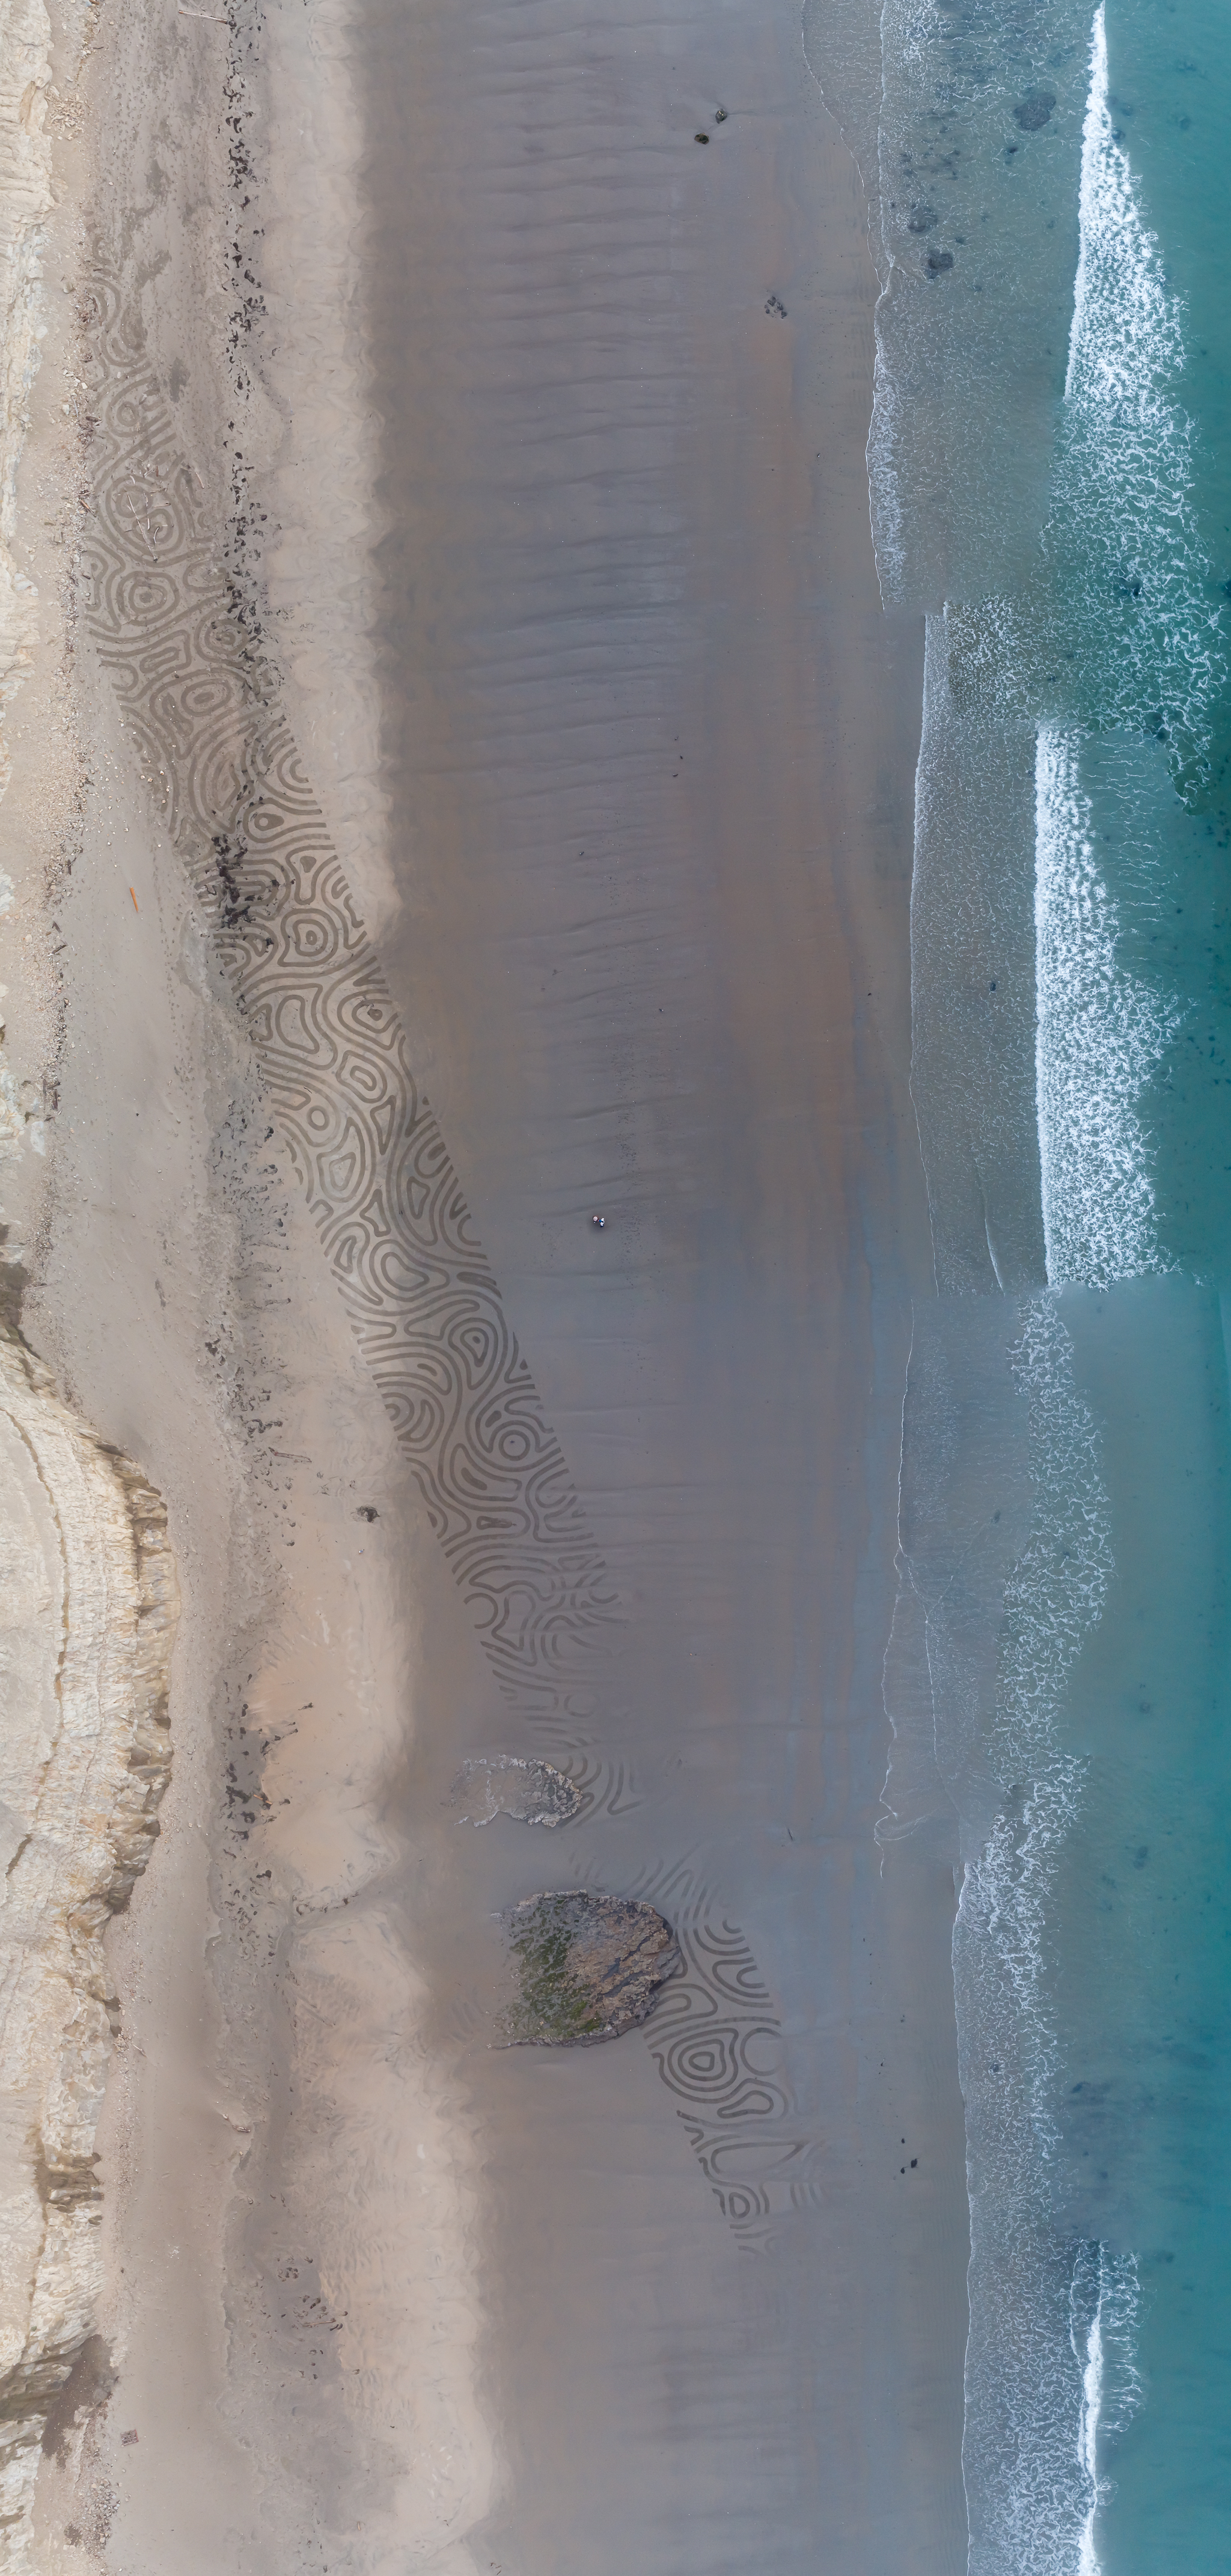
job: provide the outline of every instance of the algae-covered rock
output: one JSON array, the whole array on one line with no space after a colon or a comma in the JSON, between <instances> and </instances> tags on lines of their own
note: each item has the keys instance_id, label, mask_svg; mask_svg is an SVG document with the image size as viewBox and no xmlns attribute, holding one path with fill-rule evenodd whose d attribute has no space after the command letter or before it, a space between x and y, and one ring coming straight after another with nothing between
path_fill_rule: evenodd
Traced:
<instances>
[{"instance_id":1,"label":"algae-covered rock","mask_svg":"<svg viewBox=\"0 0 1231 2576\"><path fill-rule=\"evenodd\" d=\"M647 1903L566 1890L539 1894L505 1910L502 1917L519 1991L502 2019L502 2045L587 2046L619 2035L646 2019L662 1986L684 1963L671 1925Z\"/></svg>"}]
</instances>

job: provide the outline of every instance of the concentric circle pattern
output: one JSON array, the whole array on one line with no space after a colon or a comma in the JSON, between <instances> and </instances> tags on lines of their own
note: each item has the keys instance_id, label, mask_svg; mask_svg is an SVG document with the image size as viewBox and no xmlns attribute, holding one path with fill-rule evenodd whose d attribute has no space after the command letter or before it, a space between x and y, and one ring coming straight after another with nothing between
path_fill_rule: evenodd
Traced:
<instances>
[{"instance_id":1,"label":"concentric circle pattern","mask_svg":"<svg viewBox=\"0 0 1231 2576\"><path fill-rule=\"evenodd\" d=\"M176 443L173 415L145 355L141 330L112 276L96 274L90 335L94 426L82 587L85 615L147 773L161 789L170 837L185 866L252 1044L337 1288L500 1684L522 1709L551 1720L585 1647L615 1616L614 1597L560 1449L517 1343L437 1123L411 1072L406 1038L292 738L271 666L246 629L211 548L191 464Z\"/></svg>"},{"instance_id":2,"label":"concentric circle pattern","mask_svg":"<svg viewBox=\"0 0 1231 2576\"><path fill-rule=\"evenodd\" d=\"M711 1918L676 1922L687 1973L667 1986L649 2027L650 2045L662 2078L677 2099L678 2112L725 2217L745 2245L764 2246L777 2215L806 2199L810 2150L806 2140L790 2132L792 2102L785 2075L782 2033L746 1938L736 1925Z\"/></svg>"}]
</instances>

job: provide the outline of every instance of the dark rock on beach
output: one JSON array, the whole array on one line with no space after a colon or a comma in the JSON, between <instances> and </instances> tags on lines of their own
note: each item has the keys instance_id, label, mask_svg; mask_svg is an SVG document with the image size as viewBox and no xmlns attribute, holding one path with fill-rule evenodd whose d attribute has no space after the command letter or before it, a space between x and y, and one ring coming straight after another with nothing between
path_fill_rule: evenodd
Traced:
<instances>
[{"instance_id":1,"label":"dark rock on beach","mask_svg":"<svg viewBox=\"0 0 1231 2576\"><path fill-rule=\"evenodd\" d=\"M670 1924L647 1903L601 1896L581 1891L545 1892L505 1910L499 1918L505 1930L519 1991L502 2019L502 2045L580 2046L614 2038L647 2019L662 1985L683 1967L682 1953Z\"/></svg>"}]
</instances>

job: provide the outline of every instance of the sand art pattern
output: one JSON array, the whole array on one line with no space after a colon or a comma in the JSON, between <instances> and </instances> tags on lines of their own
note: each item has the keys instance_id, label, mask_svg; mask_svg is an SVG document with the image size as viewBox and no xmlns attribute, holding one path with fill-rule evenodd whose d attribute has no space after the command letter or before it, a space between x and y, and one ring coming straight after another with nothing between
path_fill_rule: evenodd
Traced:
<instances>
[{"instance_id":1,"label":"sand art pattern","mask_svg":"<svg viewBox=\"0 0 1231 2576\"><path fill-rule=\"evenodd\" d=\"M97 276L87 330L92 359L91 503L82 555L84 613L250 1036L334 1280L502 1690L527 1715L562 1724L582 1651L618 1614L607 1574L478 1239L437 1122L413 1078L406 1038L292 737L268 655L246 628L244 605L213 554L196 483L134 316L106 275ZM724 2215L745 2245L763 2244L776 2214L805 2196L806 2143L782 2130L790 2110L779 2027L746 1940L728 1924L699 1920L679 1929L687 1964L654 2013L652 2050ZM622 1768L582 1757L580 1814L619 1813L641 1802Z\"/></svg>"},{"instance_id":2,"label":"sand art pattern","mask_svg":"<svg viewBox=\"0 0 1231 2576\"><path fill-rule=\"evenodd\" d=\"M614 1598L565 1461L511 1327L435 1117L415 1082L400 1021L295 747L268 658L246 629L242 602L213 555L190 465L177 441L172 413L143 348L139 322L106 275L97 278L86 323L93 373L92 494L82 558L84 611L134 741L153 779L260 1066L336 1285L500 1685L525 1712L547 1718L563 1704L578 1648L613 1617Z\"/></svg>"},{"instance_id":3,"label":"sand art pattern","mask_svg":"<svg viewBox=\"0 0 1231 2576\"><path fill-rule=\"evenodd\" d=\"M651 2051L719 2205L742 2244L758 2249L765 2244L777 2215L809 2198L809 2143L786 2129L793 2108L786 2080L782 2032L749 1944L741 1930L724 1918L676 1925L686 1973L666 1987L648 2030Z\"/></svg>"}]
</instances>

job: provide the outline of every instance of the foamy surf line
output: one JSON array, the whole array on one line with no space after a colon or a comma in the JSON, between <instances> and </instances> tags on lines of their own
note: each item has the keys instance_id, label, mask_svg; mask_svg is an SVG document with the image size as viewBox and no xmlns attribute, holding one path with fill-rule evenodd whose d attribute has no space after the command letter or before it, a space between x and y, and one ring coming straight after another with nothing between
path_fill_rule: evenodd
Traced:
<instances>
[{"instance_id":1,"label":"foamy surf line","mask_svg":"<svg viewBox=\"0 0 1231 2576\"><path fill-rule=\"evenodd\" d=\"M1053 641L1075 643L1090 662L1096 719L1142 730L1166 746L1174 775L1189 776L1208 759L1212 705L1223 662L1219 611L1210 605L1211 567L1194 506L1194 432L1179 390L1187 364L1183 301L1169 280L1158 238L1145 219L1128 152L1111 109L1105 16L1101 5L1093 23L1079 195L1079 246L1048 546L1066 591ZM1065 611L1083 632L1063 636ZM1108 592L1117 606L1114 628L1107 621Z\"/></svg>"},{"instance_id":2,"label":"foamy surf line","mask_svg":"<svg viewBox=\"0 0 1231 2576\"><path fill-rule=\"evenodd\" d=\"M968 1597L937 1615L953 1629L947 1652L932 1651L944 1695L935 1717L945 1770L962 1800L962 1782L989 1764L998 1781L1012 1782L989 1833L979 1829L964 1874L954 1938L954 1969L967 2130L971 2239L964 2465L971 2533L971 2568L981 2576L1018 2576L1021 2568L1060 2569L1074 2545L1087 2506L1078 2453L1080 2394L1065 2304L1073 2257L1054 2226L1048 2169L1057 2143L1058 2033L1048 1949L1057 1885L1085 1793L1084 1766L1065 1748L1063 1718L1067 1688L1083 1645L1102 1615L1113 1568L1097 1429L1075 1382L1071 1342L1053 1296L1027 1304L1006 1359L1018 1399L1026 1408L1028 1497L1026 1537L1003 1584L989 1589L984 1610L993 1636L1002 1628L993 1705L985 1715L962 1680L963 1662L977 1646Z\"/></svg>"},{"instance_id":3,"label":"foamy surf line","mask_svg":"<svg viewBox=\"0 0 1231 2576\"><path fill-rule=\"evenodd\" d=\"M1034 1108L1047 1294L1025 1303L1009 1367L1029 1415L1029 1532L1007 1575L982 1596L993 1684L978 1679L975 1555L912 1567L905 1538L906 1587L924 1608L934 1744L969 1839L953 1950L967 2128L971 2239L964 2459L972 2576L1099 2576L1099 2518L1111 2492L1103 2458L1139 2401L1137 2257L1093 2238L1072 2244L1053 2197L1062 2144L1062 2039L1054 1965L1060 1902L1090 1790L1085 1765L1067 1749L1070 1690L1084 1645L1101 1623L1115 1570L1098 1427L1078 1384L1058 1292L1073 1284L1100 1287L1166 1268L1143 1094L1184 1019L1180 1005L1130 971L1120 908L1100 851L1106 778L1089 760L1090 724L1041 716L1044 662L1085 661L1099 716L1154 736L1173 775L1202 758L1211 682L1204 562L1190 503L1189 427L1173 388L1184 358L1181 324L1110 108L1103 9L1092 29L1079 181L1079 243L1044 579L1020 595L929 618L929 670L917 813L915 1074L942 1286L978 1284L977 1209L997 1291L1021 1287L1004 1260L994 1164L1004 1165L1010 1093L1001 1076L1001 1129L983 1108L963 1110L973 1132L974 1208L959 1208L953 1075L971 1088L969 992L942 1045L934 979L949 972L944 943L1005 897L991 868L965 886L949 847L995 828L986 779L1003 759L1003 798L1017 794L1013 732L1033 715ZM900 588L911 535L893 429L904 399L887 362L888 324L877 346L883 373L872 456L876 516L892 588ZM1109 542L1124 549L1114 588L1124 607L1102 669L1085 629L1101 645ZM1148 876L1151 822L1116 780L1120 818ZM987 1769L1005 1788L990 1831L963 1798ZM959 1473L939 1445L931 1454L937 1532L947 1481ZM989 935L987 996L1005 988L1004 958ZM979 1410L979 1364L972 1345L963 1406ZM911 227L927 230L934 200L919 194ZM905 1441L935 1438L918 1406ZM989 1423L1004 1399L989 1381L982 1408ZM926 1490L929 1467L915 1458L910 1482Z\"/></svg>"},{"instance_id":4,"label":"foamy surf line","mask_svg":"<svg viewBox=\"0 0 1231 2576\"><path fill-rule=\"evenodd\" d=\"M1078 2576L1101 2576L1096 2544L1096 2520L1101 2500L1110 2491L1099 2470L1099 2436L1122 2430L1142 2398L1136 2358L1136 2336L1140 2292L1137 2260L1131 2253L1117 2258L1102 2243L1079 2247L1069 2292L1070 2341L1082 2375L1077 2450L1087 2503L1079 2535Z\"/></svg>"},{"instance_id":5,"label":"foamy surf line","mask_svg":"<svg viewBox=\"0 0 1231 2576\"><path fill-rule=\"evenodd\" d=\"M1083 732L1045 723L1037 731L1035 773L1036 1078L1040 1169L1048 1283L1103 1286L1166 1266L1139 1098L1185 1015L1122 966L1120 912L1100 866L1093 802L1082 778ZM1183 362L1179 309L1163 279L1157 242L1144 224L1109 102L1105 10L1093 19L1080 188L1080 243L1065 387L1068 439L1061 480L1075 521L1116 511L1127 547L1120 589L1177 615L1194 640L1184 662L1184 704L1166 706L1156 732L1189 754L1202 740L1211 674L1200 585L1205 572L1188 505L1188 423L1167 390ZM1052 2236L1046 2168L1056 2145L1054 2053L1035 2013L1039 1959L1057 1858L1051 1853L1028 1907L1030 1975L1017 1974L1015 2005L1032 2037L1036 2094L1016 2208L1037 2207L1036 2415L1022 2453L1029 2470L1003 2493L978 2547L979 2499L971 2491L972 2563L1004 2576L1017 2567L1100 2576L1099 2516L1112 2489L1102 2469L1103 2450L1139 2405L1137 2256L1094 2241L1077 2246L1067 2292L1067 2336L1072 2366L1042 2349L1064 2249ZM1102 1573L1087 1597L1088 1618L1098 1621L1111 1572L1109 1527L1088 1423L1082 1440L1095 1478L1084 1513L1087 1531L1101 1526ZM1112 686L1112 701L1138 723L1158 681L1136 649ZM988 1921L1021 1921L1024 1900L1020 1878ZM972 2354L979 2344L979 2293L996 2295L997 2281L980 2282L972 2259ZM1083 1790L1078 1767L1060 1762L1068 1775L1060 1803L1074 1815ZM968 2387L967 2459L975 2448L976 2374ZM1014 1851L1029 1876L1029 1835ZM1011 2251L1014 2277L1023 2275L1021 2241ZM1058 1665L1053 1678L1058 1709L1064 1676ZM1064 1408L1077 1431L1073 1389ZM1162 483L1171 496L1159 520Z\"/></svg>"},{"instance_id":6,"label":"foamy surf line","mask_svg":"<svg viewBox=\"0 0 1231 2576\"><path fill-rule=\"evenodd\" d=\"M1080 737L1043 727L1036 747L1036 1068L1039 1146L1048 1280L1053 1287L1073 1282L1104 1285L1163 1265L1145 1130L1135 1104L1183 1018L1117 965L1118 909L1099 870L1091 804L1080 783Z\"/></svg>"},{"instance_id":7,"label":"foamy surf line","mask_svg":"<svg viewBox=\"0 0 1231 2576\"><path fill-rule=\"evenodd\" d=\"M972 2235L964 2461L972 2576L1095 2576L1114 2565L1221 2565L1223 2536L1201 2490L1225 2395L1215 2149L1196 2140L1225 2134L1222 1948L1219 1864L1206 1884L1199 1784L1220 1776L1227 1733L1221 1690L1226 1384L1209 1302L1228 1260L1227 751L1226 328L1215 207L1230 84L1224 20L1200 1L1184 22L1185 53L1141 0L1052 0L1044 21L980 21L890 4L860 57L850 12L833 10L836 106L863 155L880 289L869 483L884 595L925 614L927 639L912 904L913 1084L932 1220L938 1309L917 1321L904 1422L900 1589L885 1678L894 1737L880 1837L944 1849L945 1794L958 1814L964 1872L954 1946ZM810 60L823 52L822 0L810 0Z\"/></svg>"}]
</instances>

